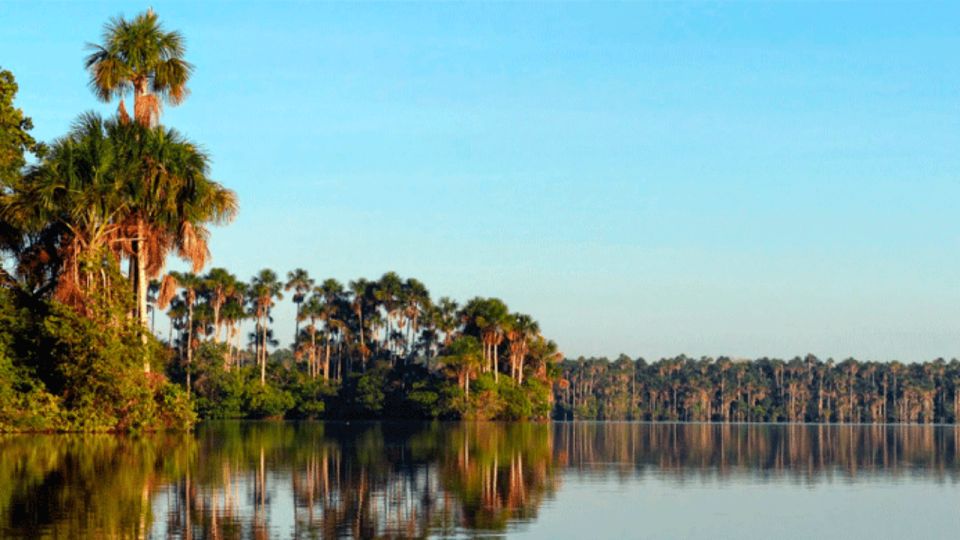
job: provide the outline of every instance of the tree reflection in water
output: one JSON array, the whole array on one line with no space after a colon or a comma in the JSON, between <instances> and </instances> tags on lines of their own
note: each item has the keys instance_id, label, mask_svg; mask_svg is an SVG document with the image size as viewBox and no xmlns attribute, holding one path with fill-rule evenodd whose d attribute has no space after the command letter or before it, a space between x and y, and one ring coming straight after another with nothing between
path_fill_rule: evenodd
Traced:
<instances>
[{"instance_id":1,"label":"tree reflection in water","mask_svg":"<svg viewBox=\"0 0 960 540\"><path fill-rule=\"evenodd\" d=\"M459 534L468 531L500 532L536 519L539 507L559 489L560 473L640 476L653 473L678 482L708 476L731 480L741 475L776 478L782 475L814 482L839 476L853 482L863 475L925 475L937 480L960 480L960 428L929 426L851 426L587 423L550 424L256 423L222 423L203 426L196 435L159 435L136 438L101 435L20 435L0 438L0 537L55 538L102 537L135 538L404 537Z\"/></svg>"}]
</instances>

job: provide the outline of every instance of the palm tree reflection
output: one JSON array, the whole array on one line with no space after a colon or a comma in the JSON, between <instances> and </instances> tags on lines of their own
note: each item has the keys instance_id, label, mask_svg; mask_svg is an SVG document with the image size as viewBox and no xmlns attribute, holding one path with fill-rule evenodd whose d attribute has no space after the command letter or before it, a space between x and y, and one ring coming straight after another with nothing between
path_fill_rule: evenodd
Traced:
<instances>
[{"instance_id":1,"label":"palm tree reflection","mask_svg":"<svg viewBox=\"0 0 960 540\"><path fill-rule=\"evenodd\" d=\"M725 481L743 476L766 478L788 477L811 483L838 478L853 481L868 475L923 475L936 479L960 480L960 429L950 426L894 426L580 423L562 424L344 424L227 423L204 426L195 436L9 436L0 438L0 537L59 538L93 537L253 538L415 537L462 534L469 531L497 533L536 519L541 505L559 489L561 475L618 475L641 481L651 473L678 483L709 477Z\"/></svg>"}]
</instances>

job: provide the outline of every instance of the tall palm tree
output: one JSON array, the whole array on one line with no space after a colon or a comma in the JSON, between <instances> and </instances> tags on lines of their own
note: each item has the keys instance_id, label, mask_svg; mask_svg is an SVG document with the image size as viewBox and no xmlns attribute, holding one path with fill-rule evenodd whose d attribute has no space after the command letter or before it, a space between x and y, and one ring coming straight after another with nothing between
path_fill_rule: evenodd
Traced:
<instances>
[{"instance_id":1,"label":"tall palm tree","mask_svg":"<svg viewBox=\"0 0 960 540\"><path fill-rule=\"evenodd\" d=\"M166 31L159 22L156 14L150 9L130 20L120 17L113 18L104 26L101 44L87 44L92 51L86 59L85 65L90 74L90 87L100 100L107 102L114 98L120 98L119 110L121 117L127 116L122 99L131 92L134 97L134 118L144 126L153 126L158 121L161 101L176 106L188 95L186 85L193 68L183 57L185 52L183 35L176 31Z\"/></svg>"},{"instance_id":2,"label":"tall palm tree","mask_svg":"<svg viewBox=\"0 0 960 540\"><path fill-rule=\"evenodd\" d=\"M236 210L235 195L207 179L207 158L197 147L173 131L147 129L145 133L137 134L128 159L127 181L124 190L129 208L125 230L129 245L131 277L137 301L135 313L146 327L146 291L148 278L159 276L167 253L174 248L193 263L193 271L198 273L208 255L206 248L206 223L229 221ZM160 101L177 106L185 97L192 66L184 60L184 41L180 32L164 30L152 9L129 20L120 17L112 19L105 25L101 44L88 45L93 50L86 60L91 88L103 102L119 96L120 123L127 124L123 97L132 92L134 96L134 115L140 127L151 128L158 123Z\"/></svg>"},{"instance_id":3,"label":"tall palm tree","mask_svg":"<svg viewBox=\"0 0 960 540\"><path fill-rule=\"evenodd\" d=\"M391 271L384 274L374 285L373 295L382 307L386 315L385 322L386 326L384 340L392 359L393 352L391 344L392 340L393 322L401 317L400 306L402 294L403 282L399 275Z\"/></svg>"},{"instance_id":4,"label":"tall palm tree","mask_svg":"<svg viewBox=\"0 0 960 540\"><path fill-rule=\"evenodd\" d=\"M484 361L481 343L473 336L461 336L452 342L443 356L439 359L442 364L451 368L457 376L458 383L463 390L465 397L469 400L470 392L470 380L474 375L477 369L481 367Z\"/></svg>"},{"instance_id":5,"label":"tall palm tree","mask_svg":"<svg viewBox=\"0 0 960 540\"><path fill-rule=\"evenodd\" d=\"M247 284L241 281L236 282L233 294L227 300L221 308L220 313L221 322L226 326L227 330L225 337L225 341L228 345L227 350L227 356L225 359L225 366L228 370L231 365L235 363L237 359L236 355L239 351L241 334L239 326L242 321L248 316L244 307L247 294Z\"/></svg>"},{"instance_id":6,"label":"tall palm tree","mask_svg":"<svg viewBox=\"0 0 960 540\"><path fill-rule=\"evenodd\" d=\"M220 331L224 321L221 316L222 308L231 298L235 298L239 294L240 282L236 277L224 268L213 268L203 277L201 293L208 303L212 312L212 323L214 330L213 341L219 344Z\"/></svg>"},{"instance_id":7,"label":"tall palm tree","mask_svg":"<svg viewBox=\"0 0 960 540\"><path fill-rule=\"evenodd\" d=\"M316 337L319 330L317 323L323 315L324 303L322 296L314 292L303 304L298 310L298 329L300 321L308 321L306 331L310 338L310 347L308 353L308 358L309 372L311 377L315 378L317 371L317 346Z\"/></svg>"},{"instance_id":8,"label":"tall palm tree","mask_svg":"<svg viewBox=\"0 0 960 540\"><path fill-rule=\"evenodd\" d=\"M478 336L483 346L485 365L485 370L493 372L495 381L498 380L499 366L498 348L504 337L503 329L508 319L509 311L507 307L499 298L484 298L476 297L468 302L461 311L461 315L465 323L465 331Z\"/></svg>"},{"instance_id":9,"label":"tall palm tree","mask_svg":"<svg viewBox=\"0 0 960 540\"><path fill-rule=\"evenodd\" d=\"M261 386L265 386L265 377L267 358L267 349L270 332L269 324L272 320L271 311L276 301L283 298L282 291L283 287L275 272L269 269L264 269L252 278L248 292L248 296L256 322L256 329L258 361L260 368L260 380Z\"/></svg>"},{"instance_id":10,"label":"tall palm tree","mask_svg":"<svg viewBox=\"0 0 960 540\"><path fill-rule=\"evenodd\" d=\"M539 325L530 315L514 313L510 315L504 325L509 346L511 371L511 375L518 384L523 384L524 360L529 350L530 341L540 333Z\"/></svg>"},{"instance_id":11,"label":"tall palm tree","mask_svg":"<svg viewBox=\"0 0 960 540\"><path fill-rule=\"evenodd\" d=\"M331 354L331 342L336 338L339 343L349 330L347 325L351 308L345 297L345 290L342 284L334 278L328 278L315 288L315 294L322 300L322 304L319 316L325 323L324 342L324 366L323 370L325 378L329 378Z\"/></svg>"},{"instance_id":12,"label":"tall palm tree","mask_svg":"<svg viewBox=\"0 0 960 540\"><path fill-rule=\"evenodd\" d=\"M360 278L349 283L349 289L352 294L351 308L358 319L358 347L361 357L361 362L365 363L366 359L369 354L369 349L366 344L365 337L365 306L372 295L372 290L375 284L364 278Z\"/></svg>"},{"instance_id":13,"label":"tall palm tree","mask_svg":"<svg viewBox=\"0 0 960 540\"><path fill-rule=\"evenodd\" d=\"M457 330L460 326L461 321L458 314L459 306L457 302L447 297L441 297L436 304L437 310L434 324L444 335L444 346L449 345L453 339Z\"/></svg>"},{"instance_id":14,"label":"tall palm tree","mask_svg":"<svg viewBox=\"0 0 960 540\"><path fill-rule=\"evenodd\" d=\"M186 340L185 344L186 388L188 396L191 392L192 382L192 368L193 350L195 346L194 331L195 323L194 314L199 293L204 286L204 279L192 273L170 272L161 283L158 295L158 304L162 310L168 305L175 295L177 289L182 289L184 302L186 309Z\"/></svg>"},{"instance_id":15,"label":"tall palm tree","mask_svg":"<svg viewBox=\"0 0 960 540\"><path fill-rule=\"evenodd\" d=\"M315 281L309 275L307 271L301 268L298 268L287 273L287 280L285 284L284 289L288 291L293 290L293 295L292 299L296 306L296 324L293 344L295 349L300 333L299 324L301 320L301 306L306 298L306 294L313 288Z\"/></svg>"},{"instance_id":16,"label":"tall palm tree","mask_svg":"<svg viewBox=\"0 0 960 540\"><path fill-rule=\"evenodd\" d=\"M162 272L167 256L174 251L183 259L191 263L193 272L199 272L209 258L207 224L221 224L231 221L237 212L236 194L208 177L209 159L197 146L176 131L159 128L146 129L133 125L128 127L134 141L124 146L123 162L126 166L121 191L125 210L123 231L130 259L131 275L137 305L136 313L145 325L146 283Z\"/></svg>"},{"instance_id":17,"label":"tall palm tree","mask_svg":"<svg viewBox=\"0 0 960 540\"><path fill-rule=\"evenodd\" d=\"M414 356L415 350L416 337L420 330L421 317L424 313L428 312L431 306L430 293L426 286L420 281L414 278L408 278L403 285L403 313L408 322L407 327L406 345L408 361Z\"/></svg>"}]
</instances>

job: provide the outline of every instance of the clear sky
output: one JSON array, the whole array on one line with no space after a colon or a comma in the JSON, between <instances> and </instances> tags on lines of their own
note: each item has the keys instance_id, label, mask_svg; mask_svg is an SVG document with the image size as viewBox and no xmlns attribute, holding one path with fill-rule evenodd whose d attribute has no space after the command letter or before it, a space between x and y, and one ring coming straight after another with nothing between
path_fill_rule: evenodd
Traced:
<instances>
[{"instance_id":1,"label":"clear sky","mask_svg":"<svg viewBox=\"0 0 960 540\"><path fill-rule=\"evenodd\" d=\"M201 142L214 158L213 176L238 193L242 210L233 225L213 232L213 262L247 279L262 266L285 272L302 265L316 277L375 278L389 270L424 280L435 296L499 296L514 310L531 313L568 356L629 354L653 359L673 354L789 357L800 354L905 361L960 355L960 3L581 3L471 4L170 3L152 2L165 26L183 31L195 71L187 103L164 111L163 121ZM97 41L108 16L137 14L147 4L2 2L0 6L0 66L13 71L21 86L18 104L33 118L39 138L57 137L84 110L114 110L93 99L82 64L85 42ZM277 314L280 338L292 333L293 304L285 303Z\"/></svg>"}]
</instances>

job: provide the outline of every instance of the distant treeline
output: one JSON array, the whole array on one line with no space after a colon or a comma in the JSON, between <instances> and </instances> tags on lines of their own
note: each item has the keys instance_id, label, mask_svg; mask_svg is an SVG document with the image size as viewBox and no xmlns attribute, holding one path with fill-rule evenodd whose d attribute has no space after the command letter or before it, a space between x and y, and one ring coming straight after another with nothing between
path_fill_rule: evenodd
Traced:
<instances>
[{"instance_id":1,"label":"distant treeline","mask_svg":"<svg viewBox=\"0 0 960 540\"><path fill-rule=\"evenodd\" d=\"M565 360L561 365L562 374L554 388L556 405L555 416L559 419L575 419L749 422L924 423L956 423L960 415L960 361L937 359L926 363L872 362L847 359L840 362L808 355L787 361L779 359L734 360L726 357L693 359L683 356L664 359L652 363L623 356L612 362L604 358Z\"/></svg>"}]
</instances>

